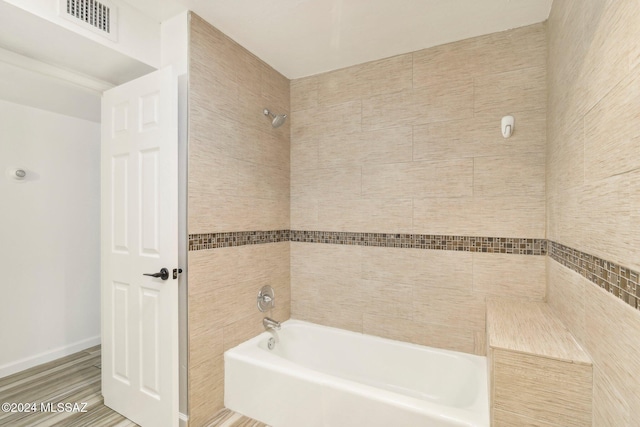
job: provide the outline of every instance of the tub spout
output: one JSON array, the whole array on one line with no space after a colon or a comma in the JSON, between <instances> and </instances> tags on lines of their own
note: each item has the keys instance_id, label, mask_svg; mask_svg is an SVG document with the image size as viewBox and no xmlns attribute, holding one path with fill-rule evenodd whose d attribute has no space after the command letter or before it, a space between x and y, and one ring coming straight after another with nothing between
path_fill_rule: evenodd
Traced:
<instances>
[{"instance_id":1,"label":"tub spout","mask_svg":"<svg viewBox=\"0 0 640 427\"><path fill-rule=\"evenodd\" d=\"M282 327L281 326L280 322L274 320L266 316L263 320L263 325L266 330L271 330L269 329L278 330Z\"/></svg>"}]
</instances>

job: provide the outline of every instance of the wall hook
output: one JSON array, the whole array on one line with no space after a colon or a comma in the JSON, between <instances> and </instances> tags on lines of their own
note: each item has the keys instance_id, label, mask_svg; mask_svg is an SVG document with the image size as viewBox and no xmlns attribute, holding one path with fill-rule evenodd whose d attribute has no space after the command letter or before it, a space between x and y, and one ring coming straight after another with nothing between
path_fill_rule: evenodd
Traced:
<instances>
[{"instance_id":1,"label":"wall hook","mask_svg":"<svg viewBox=\"0 0 640 427\"><path fill-rule=\"evenodd\" d=\"M506 116L504 116L501 121L501 124L502 134L504 138L509 138L512 134L514 130L514 117L510 115Z\"/></svg>"}]
</instances>

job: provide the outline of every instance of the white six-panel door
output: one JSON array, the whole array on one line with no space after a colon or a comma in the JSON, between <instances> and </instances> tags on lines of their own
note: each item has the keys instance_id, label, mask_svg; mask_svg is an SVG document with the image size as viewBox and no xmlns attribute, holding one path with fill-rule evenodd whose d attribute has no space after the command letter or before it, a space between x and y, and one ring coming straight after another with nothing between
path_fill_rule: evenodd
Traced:
<instances>
[{"instance_id":1,"label":"white six-panel door","mask_svg":"<svg viewBox=\"0 0 640 427\"><path fill-rule=\"evenodd\" d=\"M169 67L106 91L102 103L101 194L102 200L102 390L105 404L142 426L161 427L178 426L178 280L174 279L174 269L178 268L178 175L177 84ZM142 275L160 272L163 267L170 271L168 280Z\"/></svg>"}]
</instances>

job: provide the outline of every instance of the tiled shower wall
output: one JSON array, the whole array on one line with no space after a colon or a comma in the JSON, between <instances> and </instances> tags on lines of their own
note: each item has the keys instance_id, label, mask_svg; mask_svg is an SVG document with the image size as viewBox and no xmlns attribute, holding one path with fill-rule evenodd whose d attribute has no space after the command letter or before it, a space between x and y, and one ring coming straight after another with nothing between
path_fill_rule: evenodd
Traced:
<instances>
[{"instance_id":1,"label":"tiled shower wall","mask_svg":"<svg viewBox=\"0 0 640 427\"><path fill-rule=\"evenodd\" d=\"M546 55L545 25L540 24L449 44L302 79L291 81L291 230L360 233L391 233L545 239ZM291 241L291 308L293 317L375 335L480 354L485 350L485 298L493 296L539 299L545 298L545 256L299 242ZM509 140L501 137L500 120L506 114L515 115L515 133Z\"/></svg>"},{"instance_id":2,"label":"tiled shower wall","mask_svg":"<svg viewBox=\"0 0 640 427\"><path fill-rule=\"evenodd\" d=\"M278 113L289 111L289 81L281 75L196 15L191 13L189 51L189 138L188 227L191 241L197 240L213 233L232 233L244 231L289 229L289 124L275 130L261 111L266 107ZM251 241L258 244L228 245L190 247L188 275L189 385L189 426L204 426L223 405L223 351L261 332L264 313L257 312L255 297L261 286L268 284L275 288L277 309L267 314L282 321L289 318L289 285L290 265L289 242L278 239Z\"/></svg>"},{"instance_id":3,"label":"tiled shower wall","mask_svg":"<svg viewBox=\"0 0 640 427\"><path fill-rule=\"evenodd\" d=\"M549 97L547 169L547 233L550 247L557 248L547 260L548 300L593 359L594 367L593 426L638 426L637 414L640 409L640 345L640 313L637 309L640 290L638 275L640 268L640 155L640 9L636 0L603 1L599 0L554 0L548 24L548 81Z\"/></svg>"}]
</instances>

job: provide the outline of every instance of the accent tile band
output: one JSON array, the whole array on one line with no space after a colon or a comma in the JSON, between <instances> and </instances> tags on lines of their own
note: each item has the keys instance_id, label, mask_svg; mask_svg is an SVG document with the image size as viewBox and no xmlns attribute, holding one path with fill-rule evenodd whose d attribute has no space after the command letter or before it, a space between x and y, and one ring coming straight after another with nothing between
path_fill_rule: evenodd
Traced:
<instances>
[{"instance_id":1,"label":"accent tile band","mask_svg":"<svg viewBox=\"0 0 640 427\"><path fill-rule=\"evenodd\" d=\"M287 241L316 243L405 248L511 254L534 255L546 255L546 239L487 237L440 235L340 232L318 231L282 230L273 231L257 231L195 234L189 235L189 251L258 244L282 242Z\"/></svg>"},{"instance_id":2,"label":"accent tile band","mask_svg":"<svg viewBox=\"0 0 640 427\"><path fill-rule=\"evenodd\" d=\"M617 264L555 242L549 240L549 256L558 263L574 271L587 279L625 302L634 308L640 309L640 287L639 283L640 273Z\"/></svg>"},{"instance_id":3,"label":"accent tile band","mask_svg":"<svg viewBox=\"0 0 640 427\"><path fill-rule=\"evenodd\" d=\"M189 234L188 251L194 251L219 248L282 242L290 241L290 230L272 230L270 231L255 231L233 232L210 233L202 234Z\"/></svg>"},{"instance_id":4,"label":"accent tile band","mask_svg":"<svg viewBox=\"0 0 640 427\"><path fill-rule=\"evenodd\" d=\"M494 253L511 254L546 255L546 239L487 237L439 235L376 233L333 232L319 231L305 231L291 230L291 241L336 244L369 246L424 249Z\"/></svg>"}]
</instances>

